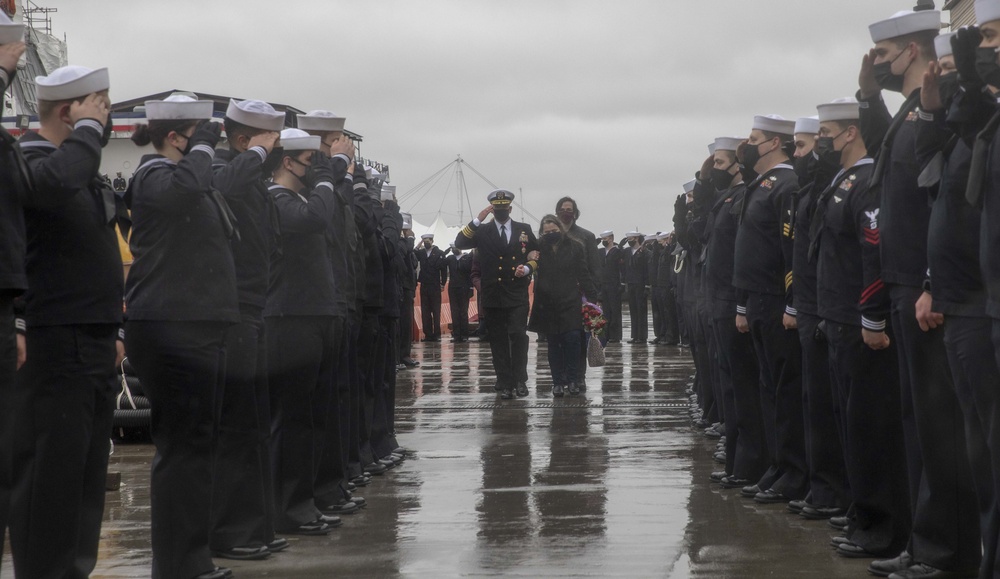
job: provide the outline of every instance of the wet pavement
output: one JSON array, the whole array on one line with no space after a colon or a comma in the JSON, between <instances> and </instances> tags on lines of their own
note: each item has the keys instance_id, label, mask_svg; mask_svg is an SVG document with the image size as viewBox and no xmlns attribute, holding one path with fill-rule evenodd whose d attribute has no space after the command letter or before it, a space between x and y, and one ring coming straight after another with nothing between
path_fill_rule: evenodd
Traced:
<instances>
[{"instance_id":1,"label":"wet pavement","mask_svg":"<svg viewBox=\"0 0 1000 579\"><path fill-rule=\"evenodd\" d=\"M825 522L810 522L786 512L784 505L759 505L708 482L709 473L720 468L710 457L716 444L691 427L686 385L693 371L688 350L664 346L609 346L606 367L588 371L588 388L582 397L552 399L543 344L531 343L529 363L529 398L500 402L494 395L488 343L452 344L447 339L441 344L415 344L414 355L422 367L399 372L397 427L400 443L412 450L411 459L358 491L371 505L358 514L345 516L343 526L320 538L290 538L291 548L262 562L216 561L232 568L239 578L274 577L671 577L751 578L756 577L864 577L867 560L844 560L828 547L833 532ZM100 559L94 577L149 577L149 476L152 446L145 444L117 444L110 470L122 473L121 490L108 493ZM8 554L0 578L13 577Z\"/></svg>"}]
</instances>

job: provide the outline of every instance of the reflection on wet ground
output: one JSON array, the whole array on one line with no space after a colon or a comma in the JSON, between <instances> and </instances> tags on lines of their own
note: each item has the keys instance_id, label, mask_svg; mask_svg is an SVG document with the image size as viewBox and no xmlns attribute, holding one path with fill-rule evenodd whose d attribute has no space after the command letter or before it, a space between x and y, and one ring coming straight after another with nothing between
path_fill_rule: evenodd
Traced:
<instances>
[{"instance_id":1,"label":"reflection on wet ground","mask_svg":"<svg viewBox=\"0 0 1000 579\"><path fill-rule=\"evenodd\" d=\"M832 532L824 522L809 522L786 513L783 505L761 506L708 483L709 472L717 469L709 454L715 445L690 426L685 385L692 370L687 349L661 346L610 346L607 367L590 370L585 397L554 400L548 394L551 382L544 360L544 344L531 343L529 398L502 402L495 400L488 344L451 344L414 345L421 368L399 373L397 429L402 443L414 451L410 460L358 492L368 500L370 507L345 519L343 526L324 538L290 538L292 548L263 562L219 562L233 568L237 577L450 577L454 576L593 577L864 577L867 561L840 560L828 546ZM144 444L118 445L110 469L123 473L121 491L108 493L101 557L94 577L148 577L150 564L148 478L152 447ZM13 577L8 554L3 561L2 578Z\"/></svg>"}]
</instances>

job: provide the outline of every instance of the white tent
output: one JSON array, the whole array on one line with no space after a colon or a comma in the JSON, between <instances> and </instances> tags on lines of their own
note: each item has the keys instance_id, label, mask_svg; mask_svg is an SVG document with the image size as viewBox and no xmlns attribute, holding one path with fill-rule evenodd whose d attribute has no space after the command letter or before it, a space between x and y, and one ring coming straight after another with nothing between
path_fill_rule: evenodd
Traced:
<instances>
[{"instance_id":1,"label":"white tent","mask_svg":"<svg viewBox=\"0 0 1000 579\"><path fill-rule=\"evenodd\" d=\"M418 241L422 235L429 233L434 234L434 241L435 245L442 249L446 249L455 239L465 225L453 226L450 227L445 224L440 215L438 215L432 224L428 226L420 223L414 219L412 225L412 229Z\"/></svg>"}]
</instances>

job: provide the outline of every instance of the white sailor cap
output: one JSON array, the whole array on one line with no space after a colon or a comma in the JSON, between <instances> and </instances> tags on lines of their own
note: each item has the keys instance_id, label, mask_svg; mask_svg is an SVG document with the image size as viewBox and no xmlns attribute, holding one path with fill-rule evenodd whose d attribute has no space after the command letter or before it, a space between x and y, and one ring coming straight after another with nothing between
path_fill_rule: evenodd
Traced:
<instances>
[{"instance_id":1,"label":"white sailor cap","mask_svg":"<svg viewBox=\"0 0 1000 579\"><path fill-rule=\"evenodd\" d=\"M739 137L720 137L715 140L715 151L730 151L735 152L740 144L745 140L745 138Z\"/></svg>"},{"instance_id":2,"label":"white sailor cap","mask_svg":"<svg viewBox=\"0 0 1000 579\"><path fill-rule=\"evenodd\" d=\"M156 120L203 120L213 118L214 102L209 100L197 100L187 95L173 94L162 100L155 100L145 101L146 118L151 121Z\"/></svg>"},{"instance_id":3,"label":"white sailor cap","mask_svg":"<svg viewBox=\"0 0 1000 579\"><path fill-rule=\"evenodd\" d=\"M874 43L923 31L939 31L941 27L941 13L936 10L925 10L921 11L905 10L896 13L889 18L872 24L869 27L871 38Z\"/></svg>"},{"instance_id":4,"label":"white sailor cap","mask_svg":"<svg viewBox=\"0 0 1000 579\"><path fill-rule=\"evenodd\" d=\"M12 21L6 13L0 12L0 45L21 42L24 40L24 25Z\"/></svg>"},{"instance_id":5,"label":"white sailor cap","mask_svg":"<svg viewBox=\"0 0 1000 579\"><path fill-rule=\"evenodd\" d=\"M427 233L422 235L421 234L421 239L433 239L434 237L435 236L431 233Z\"/></svg>"},{"instance_id":6,"label":"white sailor cap","mask_svg":"<svg viewBox=\"0 0 1000 579\"><path fill-rule=\"evenodd\" d=\"M656 237L657 240L664 240L669 238L670 234L669 232L660 232Z\"/></svg>"},{"instance_id":7,"label":"white sailor cap","mask_svg":"<svg viewBox=\"0 0 1000 579\"><path fill-rule=\"evenodd\" d=\"M752 129L785 135L794 135L795 122L791 120L787 120L783 116L770 114L772 115L759 115L754 117Z\"/></svg>"},{"instance_id":8,"label":"white sailor cap","mask_svg":"<svg viewBox=\"0 0 1000 579\"><path fill-rule=\"evenodd\" d=\"M974 7L977 23L981 25L994 20L1000 20L1000 0L975 0Z\"/></svg>"},{"instance_id":9,"label":"white sailor cap","mask_svg":"<svg viewBox=\"0 0 1000 579\"><path fill-rule=\"evenodd\" d=\"M935 39L935 49L937 58L939 59L953 54L953 49L951 43L951 38L955 36L958 32L951 32L938 35ZM1000 6L1000 2L997 2L998 6Z\"/></svg>"},{"instance_id":10,"label":"white sailor cap","mask_svg":"<svg viewBox=\"0 0 1000 579\"><path fill-rule=\"evenodd\" d=\"M298 128L306 131L329 132L342 132L346 121L346 117L341 117L329 111L323 110L314 110L304 114L297 114L297 120Z\"/></svg>"},{"instance_id":11,"label":"white sailor cap","mask_svg":"<svg viewBox=\"0 0 1000 579\"><path fill-rule=\"evenodd\" d=\"M858 120L860 116L860 109L858 101L852 97L838 98L829 103L823 104L817 106L819 122L854 120Z\"/></svg>"},{"instance_id":12,"label":"white sailor cap","mask_svg":"<svg viewBox=\"0 0 1000 579\"><path fill-rule=\"evenodd\" d=\"M321 140L319 136L313 136L300 129L289 128L280 131L280 146L285 152L296 151L316 151L320 150L321 144Z\"/></svg>"},{"instance_id":13,"label":"white sailor cap","mask_svg":"<svg viewBox=\"0 0 1000 579\"><path fill-rule=\"evenodd\" d=\"M381 194L384 196L395 196L396 190L396 186L388 183L384 183L381 188Z\"/></svg>"},{"instance_id":14,"label":"white sailor cap","mask_svg":"<svg viewBox=\"0 0 1000 579\"><path fill-rule=\"evenodd\" d=\"M818 116L811 116L809 117L803 117L796 120L793 134L807 134L814 135L819 132L819 121Z\"/></svg>"},{"instance_id":15,"label":"white sailor cap","mask_svg":"<svg viewBox=\"0 0 1000 579\"><path fill-rule=\"evenodd\" d=\"M76 65L69 65L57 69L47 76L37 76L35 79L37 99L41 101L58 101L78 98L109 89L110 85L109 74L107 68L92 69Z\"/></svg>"},{"instance_id":16,"label":"white sailor cap","mask_svg":"<svg viewBox=\"0 0 1000 579\"><path fill-rule=\"evenodd\" d=\"M626 238L642 238L643 234L637 231L631 231L627 233L626 234Z\"/></svg>"},{"instance_id":17,"label":"white sailor cap","mask_svg":"<svg viewBox=\"0 0 1000 579\"><path fill-rule=\"evenodd\" d=\"M707 147L710 155L714 155L715 152L717 148L717 144L713 141L712 143L709 143Z\"/></svg>"},{"instance_id":18,"label":"white sailor cap","mask_svg":"<svg viewBox=\"0 0 1000 579\"><path fill-rule=\"evenodd\" d=\"M696 184L696 180L691 180L683 184L683 189L685 193L691 193L694 189Z\"/></svg>"},{"instance_id":19,"label":"white sailor cap","mask_svg":"<svg viewBox=\"0 0 1000 579\"><path fill-rule=\"evenodd\" d=\"M599 237L603 238L606 237L613 237L615 233L611 230L607 230L602 232L601 232Z\"/></svg>"},{"instance_id":20,"label":"white sailor cap","mask_svg":"<svg viewBox=\"0 0 1000 579\"><path fill-rule=\"evenodd\" d=\"M285 114L277 111L268 103L258 100L249 100L237 101L231 98L225 116L239 123L257 129L278 132L284 128Z\"/></svg>"},{"instance_id":21,"label":"white sailor cap","mask_svg":"<svg viewBox=\"0 0 1000 579\"><path fill-rule=\"evenodd\" d=\"M515 197L515 195L509 191L502 189L498 189L488 193L488 201L494 205L510 205Z\"/></svg>"}]
</instances>

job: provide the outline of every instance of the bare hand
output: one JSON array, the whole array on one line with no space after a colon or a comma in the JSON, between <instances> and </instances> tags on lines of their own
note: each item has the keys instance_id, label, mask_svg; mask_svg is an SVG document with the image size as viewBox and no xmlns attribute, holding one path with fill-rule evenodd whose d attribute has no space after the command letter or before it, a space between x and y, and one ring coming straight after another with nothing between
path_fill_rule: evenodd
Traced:
<instances>
[{"instance_id":1,"label":"bare hand","mask_svg":"<svg viewBox=\"0 0 1000 579\"><path fill-rule=\"evenodd\" d=\"M736 325L737 329L740 333L749 333L749 325L747 319L745 315L737 314L735 320Z\"/></svg>"},{"instance_id":2,"label":"bare hand","mask_svg":"<svg viewBox=\"0 0 1000 579\"><path fill-rule=\"evenodd\" d=\"M865 329L862 329L862 336L865 344L873 350L882 350L888 348L890 345L890 339L884 331L878 332Z\"/></svg>"},{"instance_id":3,"label":"bare hand","mask_svg":"<svg viewBox=\"0 0 1000 579\"><path fill-rule=\"evenodd\" d=\"M859 75L859 82L860 94L863 99L871 98L880 92L881 88L876 79L874 71L874 64L876 57L876 52L873 47L863 58L861 68Z\"/></svg>"},{"instance_id":4,"label":"bare hand","mask_svg":"<svg viewBox=\"0 0 1000 579\"><path fill-rule=\"evenodd\" d=\"M937 61L932 61L923 75L923 81L921 93L921 109L925 111L938 111L944 108L940 93L938 80L940 79L942 69Z\"/></svg>"},{"instance_id":5,"label":"bare hand","mask_svg":"<svg viewBox=\"0 0 1000 579\"><path fill-rule=\"evenodd\" d=\"M18 62L25 51L26 46L24 42L16 42L14 43L0 45L0 67L12 74L16 71Z\"/></svg>"},{"instance_id":6,"label":"bare hand","mask_svg":"<svg viewBox=\"0 0 1000 579\"><path fill-rule=\"evenodd\" d=\"M115 366L120 367L125 357L125 346L122 340L116 340L116 357Z\"/></svg>"},{"instance_id":7,"label":"bare hand","mask_svg":"<svg viewBox=\"0 0 1000 579\"><path fill-rule=\"evenodd\" d=\"M480 212L478 216L478 220L482 223L487 217L493 213L493 206L491 205L485 209Z\"/></svg>"},{"instance_id":8,"label":"bare hand","mask_svg":"<svg viewBox=\"0 0 1000 579\"><path fill-rule=\"evenodd\" d=\"M538 260L540 256L540 252L536 250L533 250L527 254L527 259L530 261L536 261Z\"/></svg>"},{"instance_id":9,"label":"bare hand","mask_svg":"<svg viewBox=\"0 0 1000 579\"><path fill-rule=\"evenodd\" d=\"M264 149L269 155L275 147L280 137L280 132L268 131L251 137L247 148L250 149L258 146Z\"/></svg>"},{"instance_id":10,"label":"bare hand","mask_svg":"<svg viewBox=\"0 0 1000 579\"><path fill-rule=\"evenodd\" d=\"M935 329L944 324L944 318L943 314L932 311L932 298L931 294L927 292L923 292L915 305L915 315L921 330L926 332L932 329Z\"/></svg>"},{"instance_id":11,"label":"bare hand","mask_svg":"<svg viewBox=\"0 0 1000 579\"><path fill-rule=\"evenodd\" d=\"M70 122L74 125L79 121L83 119L95 119L103 125L108 122L109 114L109 105L106 97L92 92L81 101L73 101L69 107L69 113Z\"/></svg>"},{"instance_id":12,"label":"bare hand","mask_svg":"<svg viewBox=\"0 0 1000 579\"><path fill-rule=\"evenodd\" d=\"M351 163L353 162L356 156L356 145L346 134L342 134L339 138L331 142L330 147L330 155L331 157L338 154L344 154L349 158Z\"/></svg>"},{"instance_id":13,"label":"bare hand","mask_svg":"<svg viewBox=\"0 0 1000 579\"><path fill-rule=\"evenodd\" d=\"M17 361L17 366L16 366L18 370L23 366L26 361L26 342L24 334L18 333L16 337Z\"/></svg>"},{"instance_id":14,"label":"bare hand","mask_svg":"<svg viewBox=\"0 0 1000 579\"><path fill-rule=\"evenodd\" d=\"M524 277L528 275L528 268L524 265L519 265L515 271L515 277L520 278Z\"/></svg>"},{"instance_id":15,"label":"bare hand","mask_svg":"<svg viewBox=\"0 0 1000 579\"><path fill-rule=\"evenodd\" d=\"M797 329L797 318L786 313L784 313L782 321L783 321L783 325L786 330L793 330Z\"/></svg>"}]
</instances>

